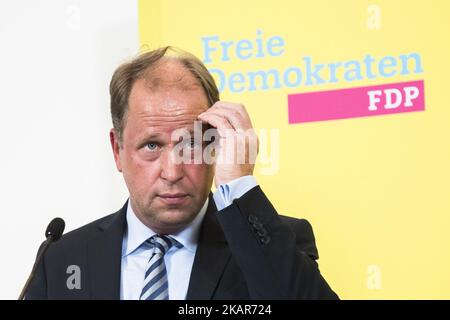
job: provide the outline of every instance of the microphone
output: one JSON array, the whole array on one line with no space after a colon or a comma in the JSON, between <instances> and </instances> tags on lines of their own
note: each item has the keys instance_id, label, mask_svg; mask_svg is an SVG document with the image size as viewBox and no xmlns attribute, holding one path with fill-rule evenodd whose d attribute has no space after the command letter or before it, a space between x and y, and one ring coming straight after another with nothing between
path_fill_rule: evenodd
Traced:
<instances>
[{"instance_id":1,"label":"microphone","mask_svg":"<svg viewBox=\"0 0 450 320\"><path fill-rule=\"evenodd\" d=\"M53 242L59 240L63 233L64 232L65 224L64 220L58 217L52 220L48 226L45 233L45 236L48 240L50 236Z\"/></svg>"},{"instance_id":2,"label":"microphone","mask_svg":"<svg viewBox=\"0 0 450 320\"><path fill-rule=\"evenodd\" d=\"M52 220L49 224L45 232L46 239L42 245L39 251L31 272L25 284L25 285L20 294L18 300L23 300L24 297L28 290L28 288L35 275L38 266L50 244L60 239L64 231L65 223L63 219L57 217Z\"/></svg>"}]
</instances>

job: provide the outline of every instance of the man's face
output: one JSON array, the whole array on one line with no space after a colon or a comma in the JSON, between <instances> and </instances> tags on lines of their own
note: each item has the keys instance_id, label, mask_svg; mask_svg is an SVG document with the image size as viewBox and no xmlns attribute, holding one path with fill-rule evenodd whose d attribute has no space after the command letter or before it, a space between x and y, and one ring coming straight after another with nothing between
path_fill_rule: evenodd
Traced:
<instances>
[{"instance_id":1,"label":"man's face","mask_svg":"<svg viewBox=\"0 0 450 320\"><path fill-rule=\"evenodd\" d=\"M194 122L199 114L206 111L208 103L205 93L194 77L176 61L162 63L154 72L151 79L142 78L135 82L130 93L128 110L120 148L117 134L112 130L110 135L116 163L118 170L122 172L130 194L131 205L138 218L146 225L158 233L165 234L177 232L187 226L195 217L203 205L210 191L213 178L213 166L204 164L175 163L177 141L172 141L172 133L176 130L184 129L190 131L194 130Z\"/></svg>"}]
</instances>

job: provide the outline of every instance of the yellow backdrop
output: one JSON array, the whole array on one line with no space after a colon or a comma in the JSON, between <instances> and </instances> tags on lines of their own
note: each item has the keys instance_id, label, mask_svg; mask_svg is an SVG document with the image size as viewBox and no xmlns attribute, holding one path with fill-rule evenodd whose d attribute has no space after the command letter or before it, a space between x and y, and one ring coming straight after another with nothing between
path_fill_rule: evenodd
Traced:
<instances>
[{"instance_id":1,"label":"yellow backdrop","mask_svg":"<svg viewBox=\"0 0 450 320\"><path fill-rule=\"evenodd\" d=\"M221 100L241 102L249 109L255 128L279 129L280 143L279 171L273 175L263 175L257 169L257 179L280 213L308 219L313 225L319 250L321 271L340 296L345 299L450 298L450 106L448 102L450 67L450 2L445 0L411 0L279 1L202 0L174 1L141 0L139 6L140 39L144 50L166 45L173 45L193 53L205 61L222 87ZM378 116L294 124L288 124L287 94L413 81L424 80L425 111ZM385 57L397 57L414 53L422 65L410 65L409 73L391 66L390 73L380 71L375 61L373 67L375 76L361 71L360 77L345 76L342 69L333 80L324 70L325 82L308 80L306 61L327 65L331 63L356 61L364 67L363 59L368 55L378 62ZM270 76L267 83L251 83L250 73L274 69L284 81L277 84ZM285 80L282 73L295 66L304 73L302 83L296 83L294 72Z\"/></svg>"}]
</instances>

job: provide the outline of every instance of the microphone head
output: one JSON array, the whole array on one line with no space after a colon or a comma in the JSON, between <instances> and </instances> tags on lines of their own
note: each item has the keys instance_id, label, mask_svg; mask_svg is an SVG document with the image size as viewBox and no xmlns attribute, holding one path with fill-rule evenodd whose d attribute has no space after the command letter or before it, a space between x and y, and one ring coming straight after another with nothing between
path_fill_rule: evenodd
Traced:
<instances>
[{"instance_id":1,"label":"microphone head","mask_svg":"<svg viewBox=\"0 0 450 320\"><path fill-rule=\"evenodd\" d=\"M52 241L57 241L62 235L64 231L65 225L65 224L64 220L58 217L52 220L49 224L47 228L45 233L45 237L48 238L50 237Z\"/></svg>"}]
</instances>

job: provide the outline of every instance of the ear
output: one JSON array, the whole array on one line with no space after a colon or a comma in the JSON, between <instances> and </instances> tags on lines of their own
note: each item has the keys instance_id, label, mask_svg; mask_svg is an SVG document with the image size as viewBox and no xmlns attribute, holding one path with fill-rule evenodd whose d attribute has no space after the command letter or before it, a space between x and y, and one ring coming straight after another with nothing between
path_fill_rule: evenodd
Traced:
<instances>
[{"instance_id":1,"label":"ear","mask_svg":"<svg viewBox=\"0 0 450 320\"><path fill-rule=\"evenodd\" d=\"M120 157L120 153L121 149L120 146L117 132L112 128L110 131L110 141L113 152L114 158L118 172L122 172L122 166Z\"/></svg>"}]
</instances>

